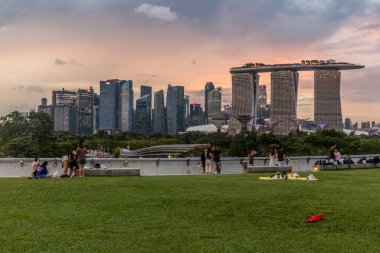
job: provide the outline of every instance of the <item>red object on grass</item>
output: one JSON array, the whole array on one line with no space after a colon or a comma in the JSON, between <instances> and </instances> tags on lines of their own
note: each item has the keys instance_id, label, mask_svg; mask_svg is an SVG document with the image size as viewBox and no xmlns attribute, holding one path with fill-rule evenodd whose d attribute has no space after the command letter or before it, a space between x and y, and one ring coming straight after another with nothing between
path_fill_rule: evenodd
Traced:
<instances>
[{"instance_id":1,"label":"red object on grass","mask_svg":"<svg viewBox=\"0 0 380 253\"><path fill-rule=\"evenodd\" d=\"M306 222L314 222L319 221L323 219L323 214L317 214L319 215L312 216L307 219Z\"/></svg>"}]
</instances>

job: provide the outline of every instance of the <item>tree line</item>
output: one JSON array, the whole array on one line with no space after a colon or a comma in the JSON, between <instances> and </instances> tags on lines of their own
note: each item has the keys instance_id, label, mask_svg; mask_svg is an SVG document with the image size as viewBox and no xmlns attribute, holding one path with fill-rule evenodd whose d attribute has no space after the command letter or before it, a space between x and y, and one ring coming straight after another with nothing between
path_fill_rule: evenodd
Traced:
<instances>
[{"instance_id":1,"label":"tree line","mask_svg":"<svg viewBox=\"0 0 380 253\"><path fill-rule=\"evenodd\" d=\"M79 142L84 142L88 149L99 150L118 156L120 148L128 148L133 150L151 146L170 144L207 144L221 146L222 156L245 157L251 149L257 150L259 156L268 156L271 150L283 146L287 156L306 156L327 155L330 147L336 144L341 153L345 155L366 154L380 154L380 136L363 136L347 135L342 132L334 130L325 130L313 133L299 132L301 131L292 132L285 136L279 136L272 133L243 132L233 136L223 133L214 133L208 134L197 132L191 132L179 135L172 135L152 134L148 135L130 132L124 132L112 135L108 135L105 131L99 131L94 135L86 136L70 133L53 131L53 123L48 114L41 112L31 112L27 117L16 111L0 118L0 157L59 157L65 154ZM196 152L188 155L200 155Z\"/></svg>"}]
</instances>

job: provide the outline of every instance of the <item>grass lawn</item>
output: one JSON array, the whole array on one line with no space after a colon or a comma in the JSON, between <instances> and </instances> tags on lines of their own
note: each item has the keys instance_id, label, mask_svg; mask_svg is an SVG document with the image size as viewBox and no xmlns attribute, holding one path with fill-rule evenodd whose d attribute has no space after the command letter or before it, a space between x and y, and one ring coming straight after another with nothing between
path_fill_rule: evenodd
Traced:
<instances>
[{"instance_id":1,"label":"grass lawn","mask_svg":"<svg viewBox=\"0 0 380 253\"><path fill-rule=\"evenodd\" d=\"M262 181L257 178L263 174L136 177L54 179L29 180L20 178L0 178L0 252L7 252L380 252L380 169L365 170L335 171L320 172L316 174L318 181ZM326 216L323 221L315 223L305 223L305 218L322 212Z\"/></svg>"}]
</instances>

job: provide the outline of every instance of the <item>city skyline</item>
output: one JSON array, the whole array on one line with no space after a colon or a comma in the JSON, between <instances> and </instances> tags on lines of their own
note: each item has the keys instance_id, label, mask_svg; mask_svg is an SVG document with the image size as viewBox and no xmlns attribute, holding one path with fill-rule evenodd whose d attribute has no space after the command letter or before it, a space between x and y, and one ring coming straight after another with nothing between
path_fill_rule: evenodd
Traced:
<instances>
[{"instance_id":1,"label":"city skyline","mask_svg":"<svg viewBox=\"0 0 380 253\"><path fill-rule=\"evenodd\" d=\"M57 2L47 1L0 1L0 44L1 48L0 81L3 91L0 97L0 114L4 115L14 110L27 111L31 108L37 108L41 97L49 97L52 90L85 88L93 86L99 94L98 81L116 78L133 80L135 86L146 85L152 86L154 91L165 89L169 83L186 87L186 95L190 95L190 103L200 103L204 109L204 86L207 81L222 87L223 95L230 100L231 86L230 67L239 66L247 62L281 63L298 62L303 59L333 59L366 65L360 72L345 73L342 77L341 96L343 118L351 118L355 123L369 120L380 121L380 117L373 108L380 106L377 96L380 74L380 21L378 17L380 12L380 1L313 1L291 0L280 3L276 1L202 1L123 1L119 0L74 1ZM299 97L297 110L299 118L313 118L313 74L301 73L299 81ZM270 74L260 74L260 84L270 89Z\"/></svg>"}]
</instances>

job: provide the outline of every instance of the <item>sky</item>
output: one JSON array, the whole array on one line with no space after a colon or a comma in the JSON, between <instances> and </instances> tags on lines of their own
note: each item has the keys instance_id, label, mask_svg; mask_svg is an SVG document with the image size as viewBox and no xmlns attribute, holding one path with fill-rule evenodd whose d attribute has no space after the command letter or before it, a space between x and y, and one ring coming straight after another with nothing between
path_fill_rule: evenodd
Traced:
<instances>
[{"instance_id":1,"label":"sky","mask_svg":"<svg viewBox=\"0 0 380 253\"><path fill-rule=\"evenodd\" d=\"M168 84L185 86L185 93L190 96L190 103L203 103L204 85L210 81L224 90L224 103L231 103L231 76L228 69L250 62L261 62L269 64L297 62L310 59L324 60L328 59L365 65L365 69L342 71L341 93L343 117L349 117L356 121L380 121L380 116L377 110L380 105L379 93L380 77L380 0L185 0L155 0L147 1L125 0L0 0L0 116L15 110L24 111L37 107L42 97L47 97L51 103L51 91L62 88L73 89L94 87L98 92L100 80L117 79L133 80L137 98L141 84L152 86L154 91L164 89L165 93ZM313 72L300 72L298 118L313 118ZM260 84L270 86L269 74L260 74Z\"/></svg>"}]
</instances>

